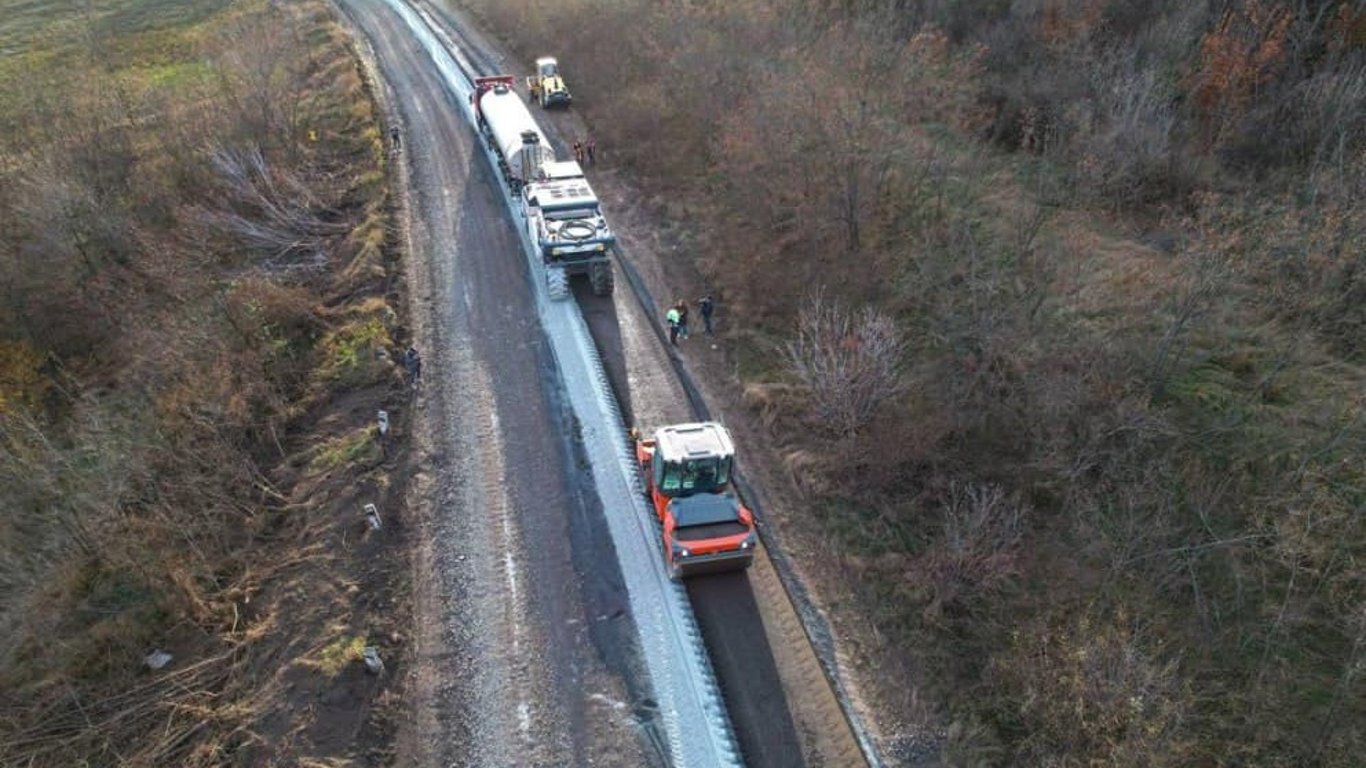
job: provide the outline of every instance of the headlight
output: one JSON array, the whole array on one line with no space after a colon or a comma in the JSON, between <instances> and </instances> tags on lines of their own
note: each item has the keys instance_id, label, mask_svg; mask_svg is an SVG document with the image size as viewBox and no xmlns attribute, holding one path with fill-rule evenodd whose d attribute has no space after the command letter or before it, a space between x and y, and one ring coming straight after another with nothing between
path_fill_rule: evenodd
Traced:
<instances>
[{"instance_id":1,"label":"headlight","mask_svg":"<svg viewBox=\"0 0 1366 768\"><path fill-rule=\"evenodd\" d=\"M687 557L691 556L691 552L686 548L675 543L673 546L673 554L677 557Z\"/></svg>"},{"instance_id":2,"label":"headlight","mask_svg":"<svg viewBox=\"0 0 1366 768\"><path fill-rule=\"evenodd\" d=\"M551 255L561 255L564 253L565 249L557 247L551 250Z\"/></svg>"},{"instance_id":3,"label":"headlight","mask_svg":"<svg viewBox=\"0 0 1366 768\"><path fill-rule=\"evenodd\" d=\"M752 546L752 542L747 539L741 543L740 548L743 549L748 549Z\"/></svg>"},{"instance_id":4,"label":"headlight","mask_svg":"<svg viewBox=\"0 0 1366 768\"><path fill-rule=\"evenodd\" d=\"M596 245L596 250L600 252L605 251L605 245L601 243L600 243Z\"/></svg>"}]
</instances>

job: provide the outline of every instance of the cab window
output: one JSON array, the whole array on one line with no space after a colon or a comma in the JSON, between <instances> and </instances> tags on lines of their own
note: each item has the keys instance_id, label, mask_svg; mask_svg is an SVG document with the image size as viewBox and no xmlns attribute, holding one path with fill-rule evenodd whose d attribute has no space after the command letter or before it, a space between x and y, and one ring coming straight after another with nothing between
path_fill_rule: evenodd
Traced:
<instances>
[{"instance_id":1,"label":"cab window","mask_svg":"<svg viewBox=\"0 0 1366 768\"><path fill-rule=\"evenodd\" d=\"M680 467L675 463L669 463L658 461L658 468L656 477L658 485L662 491L666 492L676 491L680 489L682 482L682 473Z\"/></svg>"},{"instance_id":2,"label":"cab window","mask_svg":"<svg viewBox=\"0 0 1366 768\"><path fill-rule=\"evenodd\" d=\"M726 462L722 460L712 458L692 461L685 466L682 477L682 486L684 491L693 491L710 492L724 484L727 475Z\"/></svg>"}]
</instances>

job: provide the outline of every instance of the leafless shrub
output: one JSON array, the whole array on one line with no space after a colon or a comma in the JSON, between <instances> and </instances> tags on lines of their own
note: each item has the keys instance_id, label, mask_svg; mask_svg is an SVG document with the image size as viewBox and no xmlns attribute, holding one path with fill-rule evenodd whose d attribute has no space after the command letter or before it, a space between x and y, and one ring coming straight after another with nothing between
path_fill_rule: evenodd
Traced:
<instances>
[{"instance_id":1,"label":"leafless shrub","mask_svg":"<svg viewBox=\"0 0 1366 768\"><path fill-rule=\"evenodd\" d=\"M1216 256L1202 255L1195 258L1191 271L1179 293L1172 297L1168 310L1169 321L1157 348L1150 374L1150 386L1156 396L1162 395L1172 371L1178 362L1195 324L1209 315L1211 307L1225 285L1228 277L1226 268Z\"/></svg>"},{"instance_id":2,"label":"leafless shrub","mask_svg":"<svg viewBox=\"0 0 1366 768\"><path fill-rule=\"evenodd\" d=\"M972 596L991 591L1017 573L1016 552L1022 535L1027 508L1009 498L999 486L954 483L951 487L944 506L941 539L919 560L917 569L931 591L931 609L936 611Z\"/></svg>"},{"instance_id":3,"label":"leafless shrub","mask_svg":"<svg viewBox=\"0 0 1366 768\"><path fill-rule=\"evenodd\" d=\"M22 192L15 196L15 213L44 252L44 261L51 267L54 261L62 265L79 265L75 279L88 278L100 272L110 262L125 259L132 247L128 224L121 205L100 192L98 186L83 178L66 163L48 156L34 159L18 179Z\"/></svg>"},{"instance_id":4,"label":"leafless shrub","mask_svg":"<svg viewBox=\"0 0 1366 768\"><path fill-rule=\"evenodd\" d=\"M1122 614L1112 618L1093 615L1016 632L1017 642L1009 655L996 661L996 672L1013 694L1011 719L1017 718L1024 735L1016 746L1015 762L1034 765L1100 764L1125 766L1188 765L1183 729L1188 699L1175 659L1163 653L1160 643Z\"/></svg>"},{"instance_id":5,"label":"leafless shrub","mask_svg":"<svg viewBox=\"0 0 1366 768\"><path fill-rule=\"evenodd\" d=\"M900 370L906 345L892 318L869 306L856 313L818 292L804 302L799 317L796 337L786 348L789 368L810 394L813 415L833 433L851 437L869 422L882 404L902 391Z\"/></svg>"},{"instance_id":6,"label":"leafless shrub","mask_svg":"<svg viewBox=\"0 0 1366 768\"><path fill-rule=\"evenodd\" d=\"M1299 115L1304 116L1296 125L1300 128L1306 148L1312 147L1311 171L1316 174L1327 171L1342 174L1347 169L1352 151L1366 143L1366 59L1344 67L1343 71L1321 74L1300 85L1293 101Z\"/></svg>"},{"instance_id":7,"label":"leafless shrub","mask_svg":"<svg viewBox=\"0 0 1366 768\"><path fill-rule=\"evenodd\" d=\"M222 95L227 99L237 117L237 131L248 140L274 145L278 142L287 149L291 146L307 106L312 103L306 93L307 83L304 74L308 63L296 52L307 44L299 38L297 26L278 8L272 8L265 13L242 18L227 27L217 41L220 48L217 56Z\"/></svg>"},{"instance_id":8,"label":"leafless shrub","mask_svg":"<svg viewBox=\"0 0 1366 768\"><path fill-rule=\"evenodd\" d=\"M1175 93L1153 64L1141 66L1134 52L1112 56L1108 66L1096 68L1094 89L1098 96L1096 121L1100 127L1086 138L1082 166L1083 178L1114 205L1124 205L1152 201L1185 186L1178 181L1179 169L1174 157L1173 134L1176 124Z\"/></svg>"},{"instance_id":9,"label":"leafless shrub","mask_svg":"<svg viewBox=\"0 0 1366 768\"><path fill-rule=\"evenodd\" d=\"M272 269L295 268L316 268L325 262L325 244L329 238L345 233L349 228L345 222L329 221L326 215L335 213L324 206L306 182L286 168L269 163L259 147L252 146L235 150L220 148L211 153L210 159L222 183L227 200L224 208L203 210L199 217L213 229L233 237L247 248L266 253L265 266Z\"/></svg>"}]
</instances>

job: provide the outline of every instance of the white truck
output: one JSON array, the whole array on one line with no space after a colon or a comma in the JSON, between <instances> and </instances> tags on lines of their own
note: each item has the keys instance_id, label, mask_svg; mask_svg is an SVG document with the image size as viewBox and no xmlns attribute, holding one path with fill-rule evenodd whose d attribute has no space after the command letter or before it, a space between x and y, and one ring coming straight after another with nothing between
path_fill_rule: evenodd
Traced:
<instances>
[{"instance_id":1,"label":"white truck","mask_svg":"<svg viewBox=\"0 0 1366 768\"><path fill-rule=\"evenodd\" d=\"M614 286L610 254L616 240L601 211L600 204L577 161L558 161L552 146L513 90L514 76L494 76L475 79L475 92L471 95L479 131L498 159L499 169L512 192L518 196L529 235L539 251L546 268L548 291L555 300L569 296L569 277L578 274L588 275L596 296L610 295Z\"/></svg>"},{"instance_id":2,"label":"white truck","mask_svg":"<svg viewBox=\"0 0 1366 768\"><path fill-rule=\"evenodd\" d=\"M610 295L614 285L610 254L615 242L615 237L602 213L600 205L579 164L573 161L557 161L542 165L537 179L522 188L522 204L529 235L540 251L548 270L551 296L568 294L568 276L586 273L596 296Z\"/></svg>"}]
</instances>

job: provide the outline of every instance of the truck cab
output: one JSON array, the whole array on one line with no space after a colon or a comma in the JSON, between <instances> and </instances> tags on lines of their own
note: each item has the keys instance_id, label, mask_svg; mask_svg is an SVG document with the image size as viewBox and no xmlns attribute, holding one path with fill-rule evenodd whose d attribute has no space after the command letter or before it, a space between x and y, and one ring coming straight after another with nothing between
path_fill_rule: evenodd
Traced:
<instances>
[{"instance_id":1,"label":"truck cab","mask_svg":"<svg viewBox=\"0 0 1366 768\"><path fill-rule=\"evenodd\" d=\"M753 515L738 499L730 487L734 465L734 450L729 431L716 422L671 425L657 430L652 439L643 439L633 431L637 460L645 481L647 492L662 527L664 557L672 578L679 579L698 574L743 569L752 563L757 536Z\"/></svg>"},{"instance_id":2,"label":"truck cab","mask_svg":"<svg viewBox=\"0 0 1366 768\"><path fill-rule=\"evenodd\" d=\"M610 267L609 253L615 242L615 237L602 213L599 202L578 163L573 161L559 161L542 164L536 180L526 185L521 192L528 231L547 266L560 266L572 273L584 272L590 264L601 263Z\"/></svg>"}]
</instances>

